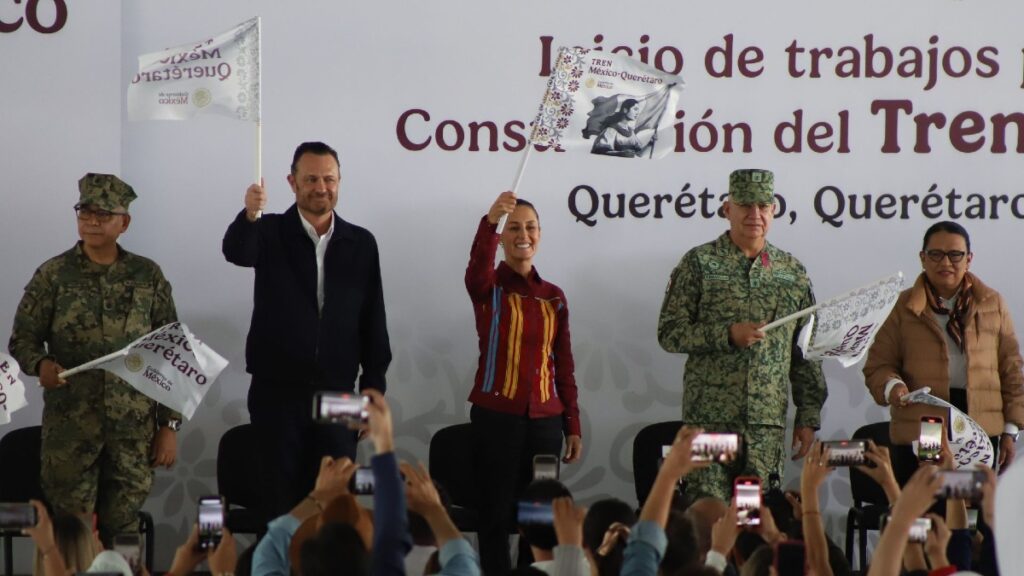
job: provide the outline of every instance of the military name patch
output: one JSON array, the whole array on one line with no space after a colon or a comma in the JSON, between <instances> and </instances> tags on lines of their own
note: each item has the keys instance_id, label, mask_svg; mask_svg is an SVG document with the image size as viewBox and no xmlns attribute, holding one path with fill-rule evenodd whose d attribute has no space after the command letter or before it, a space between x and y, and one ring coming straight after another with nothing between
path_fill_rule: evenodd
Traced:
<instances>
[{"instance_id":1,"label":"military name patch","mask_svg":"<svg viewBox=\"0 0 1024 576\"><path fill-rule=\"evenodd\" d=\"M797 278L793 273L784 271L775 271L773 275L777 278L791 282L795 282Z\"/></svg>"}]
</instances>

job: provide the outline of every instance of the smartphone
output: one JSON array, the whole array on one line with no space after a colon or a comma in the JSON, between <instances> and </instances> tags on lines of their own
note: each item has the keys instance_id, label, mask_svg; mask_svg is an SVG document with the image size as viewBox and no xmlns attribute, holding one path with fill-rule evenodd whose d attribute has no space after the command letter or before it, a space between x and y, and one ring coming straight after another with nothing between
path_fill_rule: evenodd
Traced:
<instances>
[{"instance_id":1,"label":"smartphone","mask_svg":"<svg viewBox=\"0 0 1024 576\"><path fill-rule=\"evenodd\" d=\"M938 462L941 458L943 420L941 417L923 416L921 420L918 450L918 457L921 462Z\"/></svg>"},{"instance_id":2,"label":"smartphone","mask_svg":"<svg viewBox=\"0 0 1024 576\"><path fill-rule=\"evenodd\" d=\"M113 550L123 556L128 563L132 570L133 574L140 575L144 556L144 539L137 533L116 534L113 539Z\"/></svg>"},{"instance_id":3,"label":"smartphone","mask_svg":"<svg viewBox=\"0 0 1024 576\"><path fill-rule=\"evenodd\" d=\"M223 497L215 496L204 496L199 499L198 504L199 548L203 550L208 550L216 547L219 543L223 534L225 503Z\"/></svg>"},{"instance_id":4,"label":"smartphone","mask_svg":"<svg viewBox=\"0 0 1024 576\"><path fill-rule=\"evenodd\" d=\"M350 493L357 495L370 495L374 494L375 482L374 470L370 467L361 466L357 468L350 481Z\"/></svg>"},{"instance_id":5,"label":"smartphone","mask_svg":"<svg viewBox=\"0 0 1024 576\"><path fill-rule=\"evenodd\" d=\"M978 470L940 470L939 474L942 479L942 485L936 494L938 498L949 499L980 500L983 486L986 480L985 474Z\"/></svg>"},{"instance_id":6,"label":"smartphone","mask_svg":"<svg viewBox=\"0 0 1024 576\"><path fill-rule=\"evenodd\" d=\"M529 501L519 501L517 509L517 522L522 525L535 524L549 525L553 524L553 510L551 502Z\"/></svg>"},{"instance_id":7,"label":"smartphone","mask_svg":"<svg viewBox=\"0 0 1024 576\"><path fill-rule=\"evenodd\" d=\"M367 397L341 392L319 391L314 394L313 401L313 419L317 422L339 424L358 425L364 423L368 420L368 413L365 408L369 401Z\"/></svg>"},{"instance_id":8,"label":"smartphone","mask_svg":"<svg viewBox=\"0 0 1024 576\"><path fill-rule=\"evenodd\" d=\"M917 518L911 527L909 532L908 541L916 543L924 543L927 539L928 532L932 527L932 520L929 518Z\"/></svg>"},{"instance_id":9,"label":"smartphone","mask_svg":"<svg viewBox=\"0 0 1024 576\"><path fill-rule=\"evenodd\" d=\"M557 455L545 454L539 454L534 456L533 461L533 480L540 480L545 479L558 480L560 471L559 459Z\"/></svg>"},{"instance_id":10,"label":"smartphone","mask_svg":"<svg viewBox=\"0 0 1024 576\"><path fill-rule=\"evenodd\" d=\"M873 466L873 463L867 460L864 455L867 448L867 443L863 440L835 440L823 442L824 446L830 449L830 453L828 462L828 466L835 467L863 465Z\"/></svg>"},{"instance_id":11,"label":"smartphone","mask_svg":"<svg viewBox=\"0 0 1024 576\"><path fill-rule=\"evenodd\" d=\"M741 526L760 526L760 510L762 502L761 479L756 477L740 477L735 480L734 487L734 495L738 512L738 519L737 524Z\"/></svg>"},{"instance_id":12,"label":"smartphone","mask_svg":"<svg viewBox=\"0 0 1024 576\"><path fill-rule=\"evenodd\" d=\"M692 460L700 462L729 462L734 460L739 450L739 435L734 433L701 433L694 438L691 447Z\"/></svg>"},{"instance_id":13,"label":"smartphone","mask_svg":"<svg viewBox=\"0 0 1024 576\"><path fill-rule=\"evenodd\" d=\"M803 542L798 540L786 540L776 544L774 552L774 566L777 574L781 576L795 575L796 574L801 575L805 574L806 560L805 547Z\"/></svg>"},{"instance_id":14,"label":"smartphone","mask_svg":"<svg viewBox=\"0 0 1024 576\"><path fill-rule=\"evenodd\" d=\"M37 512L34 506L30 503L0 503L0 531L8 532L6 531L20 532L22 529L34 527L38 522Z\"/></svg>"}]
</instances>

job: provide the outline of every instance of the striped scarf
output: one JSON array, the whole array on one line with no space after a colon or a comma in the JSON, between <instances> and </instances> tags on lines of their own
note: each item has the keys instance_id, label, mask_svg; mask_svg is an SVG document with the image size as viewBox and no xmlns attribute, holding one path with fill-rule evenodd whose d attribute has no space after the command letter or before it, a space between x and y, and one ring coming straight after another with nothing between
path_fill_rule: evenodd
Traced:
<instances>
[{"instance_id":1,"label":"striped scarf","mask_svg":"<svg viewBox=\"0 0 1024 576\"><path fill-rule=\"evenodd\" d=\"M942 305L943 300L937 293L935 288L925 276L926 292L929 306L934 313L940 315L948 315L949 319L945 329L962 353L964 349L964 322L967 312L973 301L973 285L971 281L970 274L966 274L957 292L958 296L952 311Z\"/></svg>"}]
</instances>

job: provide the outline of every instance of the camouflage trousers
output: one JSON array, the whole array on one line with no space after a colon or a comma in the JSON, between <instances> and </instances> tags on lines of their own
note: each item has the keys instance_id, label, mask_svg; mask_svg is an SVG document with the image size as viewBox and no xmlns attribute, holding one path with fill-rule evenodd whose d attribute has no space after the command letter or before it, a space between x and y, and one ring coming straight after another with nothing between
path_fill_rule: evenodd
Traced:
<instances>
[{"instance_id":1,"label":"camouflage trousers","mask_svg":"<svg viewBox=\"0 0 1024 576\"><path fill-rule=\"evenodd\" d=\"M44 422L42 443L41 482L44 495L55 509L78 515L87 515L95 512L101 539L108 545L116 534L138 532L138 513L149 494L154 476L150 463L151 439L134 437L106 438L99 431L94 435L80 436L61 434L61 425L48 425Z\"/></svg>"},{"instance_id":2,"label":"camouflage trousers","mask_svg":"<svg viewBox=\"0 0 1024 576\"><path fill-rule=\"evenodd\" d=\"M684 478L686 495L694 499L711 496L730 502L732 497L734 480L739 476L752 476L761 478L763 490L767 490L770 475L774 473L782 479L784 474L786 449L785 440L785 428L774 426L746 426L741 435L741 448L739 456L733 462L722 464L713 464L706 468L695 470ZM706 431L732 432L728 426L711 425L704 425Z\"/></svg>"}]
</instances>

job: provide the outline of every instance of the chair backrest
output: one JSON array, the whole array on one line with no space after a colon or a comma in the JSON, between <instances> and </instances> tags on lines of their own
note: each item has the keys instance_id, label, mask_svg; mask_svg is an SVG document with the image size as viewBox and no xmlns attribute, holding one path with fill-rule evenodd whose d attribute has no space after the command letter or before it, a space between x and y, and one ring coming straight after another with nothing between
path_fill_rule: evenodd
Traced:
<instances>
[{"instance_id":1,"label":"chair backrest","mask_svg":"<svg viewBox=\"0 0 1024 576\"><path fill-rule=\"evenodd\" d=\"M656 423L648 425L641 429L634 438L632 459L635 490L638 502L641 507L648 495L656 477L662 456L663 446L672 444L679 429L683 425L682 421L675 420Z\"/></svg>"},{"instance_id":2,"label":"chair backrest","mask_svg":"<svg viewBox=\"0 0 1024 576\"><path fill-rule=\"evenodd\" d=\"M258 444L255 430L251 424L242 424L227 430L219 440L217 460L217 481L219 494L224 497L229 504L238 505L248 508L256 508L260 505L259 483L254 480L258 478L257 459Z\"/></svg>"},{"instance_id":3,"label":"chair backrest","mask_svg":"<svg viewBox=\"0 0 1024 576\"><path fill-rule=\"evenodd\" d=\"M887 505L888 501L882 488L872 479L853 467L850 467L850 483L854 505L859 507L861 503ZM865 425L856 430L853 436L854 439L872 440L876 445L881 446L892 447L889 433L890 423L885 421Z\"/></svg>"},{"instance_id":4,"label":"chair backrest","mask_svg":"<svg viewBox=\"0 0 1024 576\"><path fill-rule=\"evenodd\" d=\"M13 502L25 502L31 499L43 500L43 496L40 481L41 455L41 426L32 426L10 431L0 439L0 461L3 471L0 475L0 501Z\"/></svg>"},{"instance_id":5,"label":"chair backrest","mask_svg":"<svg viewBox=\"0 0 1024 576\"><path fill-rule=\"evenodd\" d=\"M445 427L437 431L430 439L428 465L430 476L447 491L453 505L474 509L478 507L479 498L473 463L473 445L472 426L469 422Z\"/></svg>"}]
</instances>

